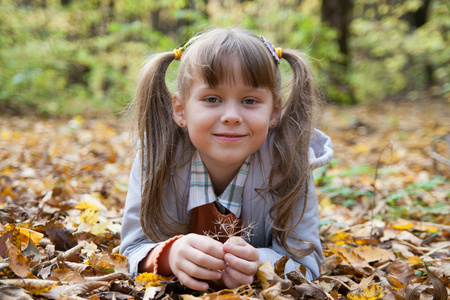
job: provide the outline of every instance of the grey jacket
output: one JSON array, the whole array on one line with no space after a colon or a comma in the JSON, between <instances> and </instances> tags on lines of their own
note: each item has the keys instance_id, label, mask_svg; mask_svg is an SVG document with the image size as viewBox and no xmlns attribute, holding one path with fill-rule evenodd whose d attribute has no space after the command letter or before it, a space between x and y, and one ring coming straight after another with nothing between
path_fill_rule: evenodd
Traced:
<instances>
[{"instance_id":1,"label":"grey jacket","mask_svg":"<svg viewBox=\"0 0 450 300\"><path fill-rule=\"evenodd\" d=\"M270 261L274 263L286 254L290 257L285 269L286 273L292 271L301 263L307 267L307 278L311 280L319 276L319 270L322 259L322 250L318 232L318 202L312 174L309 181L309 197L303 219L290 234L287 241L288 245L292 247L299 247L298 240L312 242L315 248L312 254L301 258L292 256L272 238L272 229L270 225L269 211L276 199L270 192L254 190L268 187L268 180L272 165L272 159L271 150L272 140L270 136L252 159L247 179L244 187L243 204L241 219L244 226L253 222L256 225L248 242L258 250L261 262ZM158 243L154 243L147 238L141 228L139 217L141 195L141 160L138 154L133 164L129 181L129 188L125 205L122 226L122 239L120 247L120 253L128 257L131 273L137 274L138 264ZM163 188L166 210L170 217L180 222L188 223L191 215L187 211L187 203L189 196L190 164L188 163L171 173L167 183ZM333 152L330 138L320 131L316 129L309 150L309 159L313 168L325 165L331 160ZM296 203L293 221L298 220L302 212L304 198L300 198ZM178 155L179 159L188 160L191 154L189 150Z\"/></svg>"}]
</instances>

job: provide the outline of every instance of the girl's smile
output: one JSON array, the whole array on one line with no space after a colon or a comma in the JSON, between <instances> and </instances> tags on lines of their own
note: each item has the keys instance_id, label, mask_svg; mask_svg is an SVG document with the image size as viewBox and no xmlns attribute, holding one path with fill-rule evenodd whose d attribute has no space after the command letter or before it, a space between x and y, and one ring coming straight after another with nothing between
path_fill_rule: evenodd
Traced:
<instances>
[{"instance_id":1,"label":"girl's smile","mask_svg":"<svg viewBox=\"0 0 450 300\"><path fill-rule=\"evenodd\" d=\"M174 119L179 125L182 121L183 127L187 127L190 139L198 151L215 187L222 184L226 187L247 157L258 150L266 140L270 124L278 121L280 114L280 105L278 100L274 100L270 89L265 87L253 87L245 84L238 66L234 68L234 79L213 87L209 86L205 81L197 77L191 85L191 92L188 99L181 99L180 94L176 94L173 101Z\"/></svg>"}]
</instances>

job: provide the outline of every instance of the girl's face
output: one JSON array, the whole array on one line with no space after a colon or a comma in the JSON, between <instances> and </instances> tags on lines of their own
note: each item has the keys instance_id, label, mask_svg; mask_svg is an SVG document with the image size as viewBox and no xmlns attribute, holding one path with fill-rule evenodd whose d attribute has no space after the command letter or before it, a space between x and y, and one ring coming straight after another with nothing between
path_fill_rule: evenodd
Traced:
<instances>
[{"instance_id":1,"label":"girl's face","mask_svg":"<svg viewBox=\"0 0 450 300\"><path fill-rule=\"evenodd\" d=\"M280 101L274 98L270 89L261 87L255 88L245 84L238 67L234 67L234 82L222 84L211 88L203 79L195 79L191 87L191 92L188 99L181 99L179 93L175 94L173 101L174 119L177 124L183 127L187 127L190 139L193 144L198 150L203 161L210 175L220 175L220 172L237 171L248 156L258 150L267 138L269 128L272 123L276 124L280 116Z\"/></svg>"}]
</instances>

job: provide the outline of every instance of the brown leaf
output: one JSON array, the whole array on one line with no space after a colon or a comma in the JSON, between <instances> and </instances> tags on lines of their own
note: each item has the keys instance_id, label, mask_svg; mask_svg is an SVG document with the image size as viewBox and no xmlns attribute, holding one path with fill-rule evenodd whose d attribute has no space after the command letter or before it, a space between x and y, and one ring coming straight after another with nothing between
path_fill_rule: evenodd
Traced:
<instances>
[{"instance_id":1,"label":"brown leaf","mask_svg":"<svg viewBox=\"0 0 450 300\"><path fill-rule=\"evenodd\" d=\"M277 275L281 277L285 276L284 275L285 266L289 259L290 258L286 255L285 255L277 261L276 262L274 265L274 270Z\"/></svg>"},{"instance_id":2,"label":"brown leaf","mask_svg":"<svg viewBox=\"0 0 450 300\"><path fill-rule=\"evenodd\" d=\"M26 277L30 268L31 263L29 259L24 256L19 249L18 249L14 246L8 241L7 242L8 253L9 259L9 266L12 271L18 276L23 278Z\"/></svg>"},{"instance_id":3,"label":"brown leaf","mask_svg":"<svg viewBox=\"0 0 450 300\"><path fill-rule=\"evenodd\" d=\"M431 287L425 285L417 284L412 284L414 285L410 285L406 286L406 300L420 300L421 297L420 297L423 292L427 290L431 290Z\"/></svg>"},{"instance_id":4,"label":"brown leaf","mask_svg":"<svg viewBox=\"0 0 450 300\"><path fill-rule=\"evenodd\" d=\"M389 266L389 273L393 275L397 278L404 284L408 284L410 281L411 277L415 276L414 275L414 270L406 263L398 260L394 262Z\"/></svg>"},{"instance_id":5,"label":"brown leaf","mask_svg":"<svg viewBox=\"0 0 450 300\"><path fill-rule=\"evenodd\" d=\"M260 294L265 300L287 300L292 298L283 297L281 286L281 282L278 282L278 283L263 290Z\"/></svg>"},{"instance_id":6,"label":"brown leaf","mask_svg":"<svg viewBox=\"0 0 450 300\"><path fill-rule=\"evenodd\" d=\"M4 287L0 287L0 299L5 300L33 300L33 298L28 294L26 292L23 288L19 287L9 286L2 286Z\"/></svg>"},{"instance_id":7,"label":"brown leaf","mask_svg":"<svg viewBox=\"0 0 450 300\"><path fill-rule=\"evenodd\" d=\"M367 267L372 268L363 257L355 253L351 250L344 247L328 245L328 247L332 252L340 257L344 260L351 264L353 267L358 268L358 267L362 268Z\"/></svg>"},{"instance_id":8,"label":"brown leaf","mask_svg":"<svg viewBox=\"0 0 450 300\"><path fill-rule=\"evenodd\" d=\"M115 272L118 273L128 273L128 260L126 256L116 253L110 253L109 256L111 260L114 265Z\"/></svg>"},{"instance_id":9,"label":"brown leaf","mask_svg":"<svg viewBox=\"0 0 450 300\"><path fill-rule=\"evenodd\" d=\"M3 259L4 258L8 257L8 253L7 249L6 242L12 234L12 231L6 231L0 238L0 255Z\"/></svg>"},{"instance_id":10,"label":"brown leaf","mask_svg":"<svg viewBox=\"0 0 450 300\"><path fill-rule=\"evenodd\" d=\"M67 250L77 245L78 244L76 238L72 233L72 232L66 229L63 224L62 224L53 220L46 223L45 232L55 246L57 250Z\"/></svg>"},{"instance_id":11,"label":"brown leaf","mask_svg":"<svg viewBox=\"0 0 450 300\"><path fill-rule=\"evenodd\" d=\"M260 281L262 288L265 289L272 285L272 284L277 282L281 282L282 280L275 272L270 261L266 261L265 263L261 263L258 269L256 274L258 282L259 281Z\"/></svg>"},{"instance_id":12,"label":"brown leaf","mask_svg":"<svg viewBox=\"0 0 450 300\"><path fill-rule=\"evenodd\" d=\"M429 269L425 263L425 269L430 279L433 286L433 293L434 295L433 300L446 300L448 297L448 295L446 287L443 281L438 277L431 271Z\"/></svg>"},{"instance_id":13,"label":"brown leaf","mask_svg":"<svg viewBox=\"0 0 450 300\"><path fill-rule=\"evenodd\" d=\"M94 290L104 286L107 286L109 283L105 281L94 281L90 282L86 282L75 285L65 290L64 295L69 295L67 296L74 295L84 295Z\"/></svg>"},{"instance_id":14,"label":"brown leaf","mask_svg":"<svg viewBox=\"0 0 450 300\"><path fill-rule=\"evenodd\" d=\"M303 295L316 299L326 299L328 298L326 294L322 288L320 286L312 285L304 283L305 284L298 285L293 288L302 295Z\"/></svg>"},{"instance_id":15,"label":"brown leaf","mask_svg":"<svg viewBox=\"0 0 450 300\"><path fill-rule=\"evenodd\" d=\"M0 283L10 286L20 287L25 289L32 294L37 295L41 294L50 290L55 287L58 283L57 281L46 280L32 279L24 278L26 279L0 279Z\"/></svg>"},{"instance_id":16,"label":"brown leaf","mask_svg":"<svg viewBox=\"0 0 450 300\"><path fill-rule=\"evenodd\" d=\"M373 262L383 260L395 260L395 254L390 251L373 246L367 245L363 246L361 246L353 249L354 252L362 257L365 261L369 262Z\"/></svg>"},{"instance_id":17,"label":"brown leaf","mask_svg":"<svg viewBox=\"0 0 450 300\"><path fill-rule=\"evenodd\" d=\"M320 270L320 273L323 274L330 274L338 265L342 263L343 259L337 255L335 254L325 258L322 263Z\"/></svg>"},{"instance_id":18,"label":"brown leaf","mask_svg":"<svg viewBox=\"0 0 450 300\"><path fill-rule=\"evenodd\" d=\"M57 269L52 271L52 277L56 277L62 284L70 284L68 285L78 284L84 282L84 279L78 273L68 269Z\"/></svg>"}]
</instances>

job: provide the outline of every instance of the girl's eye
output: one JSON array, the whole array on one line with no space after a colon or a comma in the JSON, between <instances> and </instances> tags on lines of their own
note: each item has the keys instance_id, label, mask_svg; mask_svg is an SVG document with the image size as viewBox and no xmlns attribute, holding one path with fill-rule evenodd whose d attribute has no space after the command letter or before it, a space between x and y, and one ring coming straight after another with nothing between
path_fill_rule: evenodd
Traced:
<instances>
[{"instance_id":1,"label":"girl's eye","mask_svg":"<svg viewBox=\"0 0 450 300\"><path fill-rule=\"evenodd\" d=\"M206 100L206 102L211 104L218 103L220 100L216 97L208 97L204 99L205 102Z\"/></svg>"},{"instance_id":2,"label":"girl's eye","mask_svg":"<svg viewBox=\"0 0 450 300\"><path fill-rule=\"evenodd\" d=\"M250 98L249 99L245 99L243 102L244 104L249 105L253 105L257 103L257 100Z\"/></svg>"}]
</instances>

